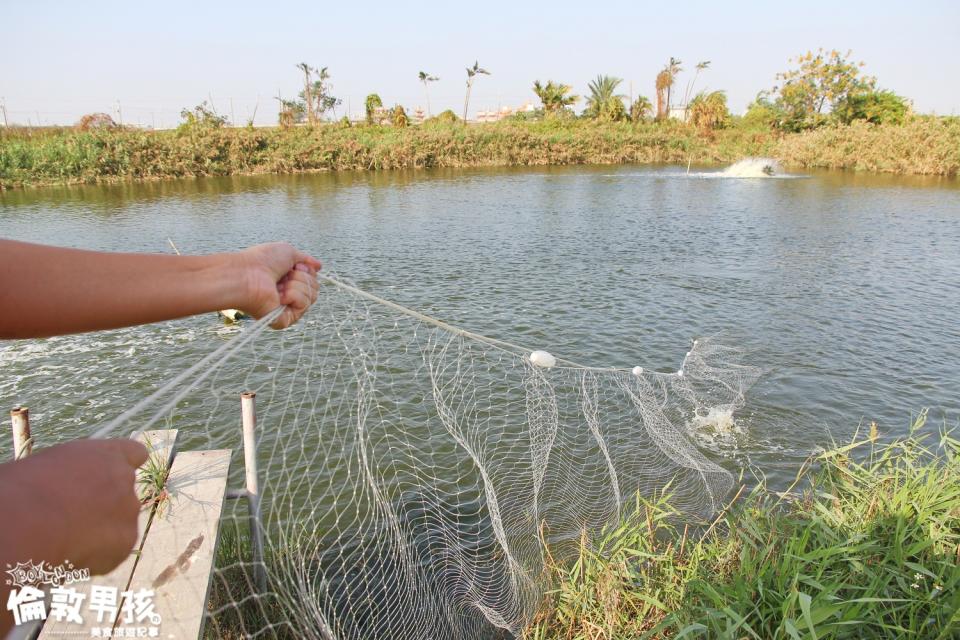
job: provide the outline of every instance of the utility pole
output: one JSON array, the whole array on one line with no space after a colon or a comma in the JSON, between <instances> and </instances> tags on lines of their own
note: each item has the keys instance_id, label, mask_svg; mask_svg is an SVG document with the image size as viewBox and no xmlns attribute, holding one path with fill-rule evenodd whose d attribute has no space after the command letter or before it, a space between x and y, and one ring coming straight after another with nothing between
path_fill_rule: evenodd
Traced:
<instances>
[{"instance_id":1,"label":"utility pole","mask_svg":"<svg viewBox=\"0 0 960 640\"><path fill-rule=\"evenodd\" d=\"M5 128L9 126L7 118L7 114L6 110L5 99L4 97L0 97L0 111L2 111L3 120L3 124Z\"/></svg>"}]
</instances>

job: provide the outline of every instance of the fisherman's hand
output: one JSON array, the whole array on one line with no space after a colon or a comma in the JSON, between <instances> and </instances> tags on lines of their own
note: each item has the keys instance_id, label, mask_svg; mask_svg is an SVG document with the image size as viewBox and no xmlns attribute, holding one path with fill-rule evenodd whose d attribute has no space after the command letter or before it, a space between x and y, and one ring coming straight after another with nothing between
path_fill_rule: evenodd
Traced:
<instances>
[{"instance_id":1,"label":"fisherman's hand","mask_svg":"<svg viewBox=\"0 0 960 640\"><path fill-rule=\"evenodd\" d=\"M317 298L318 286L316 275L321 267L320 261L286 243L270 243L255 246L236 254L243 274L245 290L244 298L238 308L256 318L262 317L281 305L287 306L282 314L270 325L274 328L281 329L296 323Z\"/></svg>"},{"instance_id":2,"label":"fisherman's hand","mask_svg":"<svg viewBox=\"0 0 960 640\"><path fill-rule=\"evenodd\" d=\"M138 538L138 517L141 507L135 488L135 470L148 459L146 447L132 440L79 440L41 450L24 459L0 465L0 506L5 517L1 536L3 561L8 563L44 561L56 566L68 560L78 569L88 568L93 574L106 574L128 557Z\"/></svg>"}]
</instances>

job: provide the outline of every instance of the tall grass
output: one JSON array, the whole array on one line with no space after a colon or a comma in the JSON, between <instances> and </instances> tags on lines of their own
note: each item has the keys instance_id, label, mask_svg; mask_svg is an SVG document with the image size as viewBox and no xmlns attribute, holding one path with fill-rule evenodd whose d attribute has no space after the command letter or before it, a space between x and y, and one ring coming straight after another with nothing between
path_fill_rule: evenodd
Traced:
<instances>
[{"instance_id":1,"label":"tall grass","mask_svg":"<svg viewBox=\"0 0 960 640\"><path fill-rule=\"evenodd\" d=\"M523 635L527 639L702 638L804 639L809 638L960 638L960 442L943 433L938 443L915 433L910 438L884 445L870 439L819 455L799 475L793 492L771 493L761 483L700 533L676 527L668 498L638 502L635 512L618 526L605 531L594 544L585 541L574 564L553 566L557 588L550 593L542 613Z\"/></svg>"},{"instance_id":2,"label":"tall grass","mask_svg":"<svg viewBox=\"0 0 960 640\"><path fill-rule=\"evenodd\" d=\"M506 121L498 123L466 126L455 123L432 123L414 127L353 126L331 125L289 128L186 128L176 131L149 131L130 128L81 132L65 129L12 132L0 136L0 188L34 185L83 183L176 177L322 171L518 165L644 163L729 163L749 155L774 155L797 167L823 166L909 173L956 175L960 166L960 123L946 119L914 118L904 125L854 125L825 128L809 133L784 135L739 123L719 131L702 132L678 122L648 123L602 123L586 120Z\"/></svg>"},{"instance_id":3,"label":"tall grass","mask_svg":"<svg viewBox=\"0 0 960 640\"><path fill-rule=\"evenodd\" d=\"M719 515L697 527L681 526L666 492L656 500L636 500L635 509L620 523L601 532L583 532L578 555L561 561L548 556L550 590L540 612L522 634L524 640L604 640L650 638L705 638L771 640L863 638L960 638L960 442L944 432L936 436L922 433L923 414L908 437L883 445L872 432L869 437L811 458L786 492L770 491L761 480L751 491L742 489ZM305 613L304 602L285 606L274 595L255 596L249 569L249 542L242 530L228 527L220 546L210 608L215 614L207 626L207 637L240 638L266 629L280 637L298 637L296 621ZM267 566L284 565L283 551L272 550L267 556Z\"/></svg>"},{"instance_id":4,"label":"tall grass","mask_svg":"<svg viewBox=\"0 0 960 640\"><path fill-rule=\"evenodd\" d=\"M863 121L855 121L849 125L830 126L784 137L777 146L775 153L785 164L803 167L837 168L890 173L956 176L960 167L960 118L940 118L924 116L913 116L900 125L876 125Z\"/></svg>"}]
</instances>

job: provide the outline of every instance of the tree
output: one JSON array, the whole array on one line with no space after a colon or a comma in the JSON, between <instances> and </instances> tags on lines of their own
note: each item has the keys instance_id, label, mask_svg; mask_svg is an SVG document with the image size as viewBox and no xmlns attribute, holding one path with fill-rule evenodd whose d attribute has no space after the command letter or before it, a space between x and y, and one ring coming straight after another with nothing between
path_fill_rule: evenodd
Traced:
<instances>
[{"instance_id":1,"label":"tree","mask_svg":"<svg viewBox=\"0 0 960 640\"><path fill-rule=\"evenodd\" d=\"M890 91L882 90L855 94L843 99L834 106L833 113L841 123L848 124L855 120L863 120L876 124L901 124L909 110L907 102L904 98Z\"/></svg>"},{"instance_id":2,"label":"tree","mask_svg":"<svg viewBox=\"0 0 960 640\"><path fill-rule=\"evenodd\" d=\"M656 118L659 120L665 119L669 114L667 94L668 87L671 82L670 73L665 69L657 74L655 82L657 103L656 108Z\"/></svg>"},{"instance_id":3,"label":"tree","mask_svg":"<svg viewBox=\"0 0 960 640\"><path fill-rule=\"evenodd\" d=\"M860 75L864 63L850 61L851 50L844 55L836 50L826 52L820 48L817 53L809 52L791 60L799 67L777 74L777 79L783 83L773 89L778 106L784 110L786 117L785 125L787 129L798 130L818 126L826 121L825 112L857 95L875 91L876 79Z\"/></svg>"},{"instance_id":4,"label":"tree","mask_svg":"<svg viewBox=\"0 0 960 640\"><path fill-rule=\"evenodd\" d=\"M379 111L383 106L382 100L378 94L373 93L368 95L365 100L365 111L367 124L379 123Z\"/></svg>"},{"instance_id":5,"label":"tree","mask_svg":"<svg viewBox=\"0 0 960 640\"><path fill-rule=\"evenodd\" d=\"M304 90L300 93L305 103L305 105L308 123L312 125L315 119L313 108L313 101L311 93L311 79L315 70L306 63L302 62L295 66L304 73Z\"/></svg>"},{"instance_id":6,"label":"tree","mask_svg":"<svg viewBox=\"0 0 960 640\"><path fill-rule=\"evenodd\" d=\"M400 105L396 105L390 113L393 126L400 128L408 127L409 123L409 118L404 108Z\"/></svg>"},{"instance_id":7,"label":"tree","mask_svg":"<svg viewBox=\"0 0 960 640\"><path fill-rule=\"evenodd\" d=\"M439 79L438 77L429 75L429 74L421 70L418 75L420 81L423 83L426 97L427 111L427 117L430 117L430 104L428 88L428 83L438 81Z\"/></svg>"},{"instance_id":8,"label":"tree","mask_svg":"<svg viewBox=\"0 0 960 640\"><path fill-rule=\"evenodd\" d=\"M623 103L624 96L616 93L617 88L623 80L610 76L598 75L596 79L587 85L590 92L584 112L584 116L610 121L617 121L626 117L626 110Z\"/></svg>"},{"instance_id":9,"label":"tree","mask_svg":"<svg viewBox=\"0 0 960 640\"><path fill-rule=\"evenodd\" d=\"M436 116L427 120L428 123L455 124L459 119L451 109L447 109Z\"/></svg>"},{"instance_id":10,"label":"tree","mask_svg":"<svg viewBox=\"0 0 960 640\"><path fill-rule=\"evenodd\" d=\"M780 106L771 100L767 91L761 91L753 102L748 105L747 110L743 117L743 123L749 127L762 129L777 128L781 126L786 116Z\"/></svg>"},{"instance_id":11,"label":"tree","mask_svg":"<svg viewBox=\"0 0 960 640\"><path fill-rule=\"evenodd\" d=\"M306 109L305 105L302 101L286 100L278 96L276 98L280 104L280 111L278 115L279 124L284 128L289 127L304 121L306 117Z\"/></svg>"},{"instance_id":12,"label":"tree","mask_svg":"<svg viewBox=\"0 0 960 640\"><path fill-rule=\"evenodd\" d=\"M689 105L690 96L693 95L692 92L700 72L708 68L710 64L710 61L700 61L695 67L695 72L693 77L688 84L685 91L683 101L685 108Z\"/></svg>"},{"instance_id":13,"label":"tree","mask_svg":"<svg viewBox=\"0 0 960 640\"><path fill-rule=\"evenodd\" d=\"M701 92L692 100L689 106L690 122L695 126L706 131L722 128L728 124L730 117L725 93L721 91L714 91L710 93Z\"/></svg>"},{"instance_id":14,"label":"tree","mask_svg":"<svg viewBox=\"0 0 960 640\"><path fill-rule=\"evenodd\" d=\"M85 131L103 129L114 129L118 126L111 116L105 113L98 112L84 115L75 125L78 130Z\"/></svg>"},{"instance_id":15,"label":"tree","mask_svg":"<svg viewBox=\"0 0 960 640\"><path fill-rule=\"evenodd\" d=\"M638 96L636 100L631 104L629 114L631 121L635 123L645 119L651 115L653 111L653 106L650 100L644 96Z\"/></svg>"},{"instance_id":16,"label":"tree","mask_svg":"<svg viewBox=\"0 0 960 640\"><path fill-rule=\"evenodd\" d=\"M672 89L677 76L682 70L682 61L671 56L667 64L661 72L657 75L655 84L657 95L657 119L663 119L669 117Z\"/></svg>"},{"instance_id":17,"label":"tree","mask_svg":"<svg viewBox=\"0 0 960 640\"><path fill-rule=\"evenodd\" d=\"M571 86L549 81L544 85L538 80L534 82L533 91L541 101L543 105L544 112L549 115L564 109L574 104L579 100L579 96L569 94L573 88Z\"/></svg>"},{"instance_id":18,"label":"tree","mask_svg":"<svg viewBox=\"0 0 960 640\"><path fill-rule=\"evenodd\" d=\"M328 81L331 77L327 67L317 68L310 67L307 63L301 63L295 66L304 73L304 89L300 92L299 96L309 124L314 124L322 118L323 114L339 105L341 101L330 94L332 88Z\"/></svg>"},{"instance_id":19,"label":"tree","mask_svg":"<svg viewBox=\"0 0 960 640\"><path fill-rule=\"evenodd\" d=\"M227 118L216 113L213 107L205 101L191 109L183 109L180 114L183 121L177 128L178 133L190 133L198 131L207 131L224 127L227 123Z\"/></svg>"},{"instance_id":20,"label":"tree","mask_svg":"<svg viewBox=\"0 0 960 640\"><path fill-rule=\"evenodd\" d=\"M464 123L467 119L469 101L473 83L477 75L490 75L490 72L484 69L479 67L477 60L473 66L466 69L467 73L467 88L463 116Z\"/></svg>"}]
</instances>

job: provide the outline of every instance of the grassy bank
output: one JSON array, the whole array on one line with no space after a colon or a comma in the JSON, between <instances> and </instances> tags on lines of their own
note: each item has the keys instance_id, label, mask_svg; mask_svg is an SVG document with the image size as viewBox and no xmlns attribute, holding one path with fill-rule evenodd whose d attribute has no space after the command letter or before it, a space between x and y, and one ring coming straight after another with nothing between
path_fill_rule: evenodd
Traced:
<instances>
[{"instance_id":1,"label":"grassy bank","mask_svg":"<svg viewBox=\"0 0 960 640\"><path fill-rule=\"evenodd\" d=\"M938 443L914 437L884 446L867 440L821 455L801 472L795 490L777 495L760 486L736 502L702 533L693 534L671 524L672 513L667 500L638 503L635 514L592 545L584 545L576 564L553 568L557 589L550 594L541 616L525 633L527 639L704 638L804 639L809 638L960 638L960 442L945 437Z\"/></svg>"},{"instance_id":2,"label":"grassy bank","mask_svg":"<svg viewBox=\"0 0 960 640\"><path fill-rule=\"evenodd\" d=\"M960 442L945 435L924 437L915 432L909 438L884 445L871 438L811 458L789 492L771 492L762 485L737 495L729 508L697 529L678 526L668 496L654 502L638 501L634 512L616 527L583 538L579 558L549 563L552 585L539 615L523 633L524 640L601 640L651 638L805 639L810 638L955 638L960 636ZM269 626L281 637L298 637L296 621L304 615L303 603L292 604L290 612L276 597L251 598L251 582L236 558L249 557L244 536L235 532L222 542L217 566L226 567L214 582L208 637L240 638ZM267 562L284 564L282 557Z\"/></svg>"},{"instance_id":3,"label":"grassy bank","mask_svg":"<svg viewBox=\"0 0 960 640\"><path fill-rule=\"evenodd\" d=\"M960 172L960 119L913 117L902 125L868 125L832 126L801 134L785 134L737 121L732 127L705 133L681 123L603 123L585 120L513 121L470 126L438 122L408 128L330 125L284 129L224 128L198 128L175 131L123 129L80 132L69 129L0 130L0 187L104 182L136 179L320 171L563 164L668 163L730 163L748 155L773 155L792 167L823 167L953 176Z\"/></svg>"}]
</instances>

